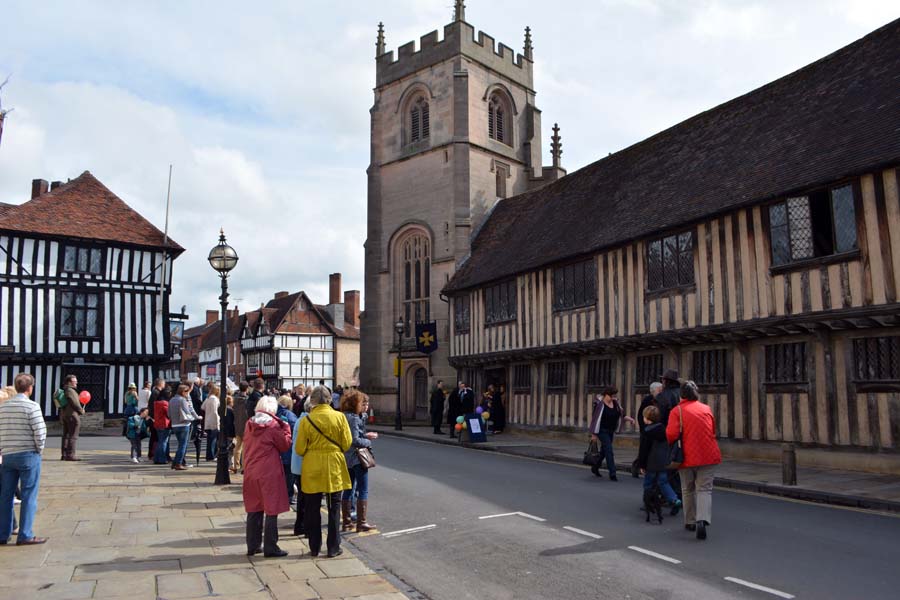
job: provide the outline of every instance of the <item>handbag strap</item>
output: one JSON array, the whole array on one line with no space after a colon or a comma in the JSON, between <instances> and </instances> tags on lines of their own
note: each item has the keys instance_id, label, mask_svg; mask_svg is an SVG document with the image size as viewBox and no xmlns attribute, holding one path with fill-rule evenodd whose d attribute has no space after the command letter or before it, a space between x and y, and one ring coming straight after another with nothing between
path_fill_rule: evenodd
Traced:
<instances>
[{"instance_id":1,"label":"handbag strap","mask_svg":"<svg viewBox=\"0 0 900 600\"><path fill-rule=\"evenodd\" d=\"M306 418L316 431L324 437L330 442L337 447L342 453L343 451L341 446L331 438L322 431L315 423L308 414Z\"/></svg>"}]
</instances>

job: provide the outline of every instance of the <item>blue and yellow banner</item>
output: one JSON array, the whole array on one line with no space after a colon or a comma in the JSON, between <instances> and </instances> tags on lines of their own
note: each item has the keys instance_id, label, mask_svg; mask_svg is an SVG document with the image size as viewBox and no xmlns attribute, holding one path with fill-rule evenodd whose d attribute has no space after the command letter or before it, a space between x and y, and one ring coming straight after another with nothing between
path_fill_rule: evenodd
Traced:
<instances>
[{"instance_id":1,"label":"blue and yellow banner","mask_svg":"<svg viewBox=\"0 0 900 600\"><path fill-rule=\"evenodd\" d=\"M426 323L416 323L416 347L417 351L426 354L432 353L438 349L437 332L436 322L430 322Z\"/></svg>"}]
</instances>

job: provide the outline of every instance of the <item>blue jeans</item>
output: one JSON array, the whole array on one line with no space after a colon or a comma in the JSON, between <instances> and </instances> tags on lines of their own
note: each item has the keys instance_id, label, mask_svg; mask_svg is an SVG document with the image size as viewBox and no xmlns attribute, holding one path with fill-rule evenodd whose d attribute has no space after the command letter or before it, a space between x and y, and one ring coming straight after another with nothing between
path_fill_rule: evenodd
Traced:
<instances>
[{"instance_id":1,"label":"blue jeans","mask_svg":"<svg viewBox=\"0 0 900 600\"><path fill-rule=\"evenodd\" d=\"M616 477L616 468L613 447L614 432L602 429L601 428L598 435L601 445L601 465L603 458L605 458L610 477Z\"/></svg>"},{"instance_id":2,"label":"blue jeans","mask_svg":"<svg viewBox=\"0 0 900 600\"><path fill-rule=\"evenodd\" d=\"M23 542L34 537L33 525L37 509L37 500L41 467L41 455L34 451L5 455L0 470L0 527L0 541L7 541L11 535L13 522L14 497L17 486L21 486L20 524L17 542Z\"/></svg>"},{"instance_id":3,"label":"blue jeans","mask_svg":"<svg viewBox=\"0 0 900 600\"><path fill-rule=\"evenodd\" d=\"M219 430L206 430L207 435L207 439L206 460L212 460L217 457L218 446L217 442L218 438Z\"/></svg>"},{"instance_id":4,"label":"blue jeans","mask_svg":"<svg viewBox=\"0 0 900 600\"><path fill-rule=\"evenodd\" d=\"M658 485L663 495L668 502L675 503L677 499L677 496L669 483L666 471L651 472L649 471L645 473L643 481L643 488L645 491L651 489L655 482Z\"/></svg>"},{"instance_id":5,"label":"blue jeans","mask_svg":"<svg viewBox=\"0 0 900 600\"><path fill-rule=\"evenodd\" d=\"M155 464L166 464L169 460L170 456L169 445L170 429L156 429L157 437L157 443L155 451L154 460Z\"/></svg>"},{"instance_id":6,"label":"blue jeans","mask_svg":"<svg viewBox=\"0 0 900 600\"><path fill-rule=\"evenodd\" d=\"M349 470L350 479L357 491L359 500L368 500L368 470L360 464L357 464ZM344 490L342 500L351 500L353 496L353 488L349 490Z\"/></svg>"},{"instance_id":7,"label":"blue jeans","mask_svg":"<svg viewBox=\"0 0 900 600\"><path fill-rule=\"evenodd\" d=\"M174 433L178 443L177 449L173 464L178 465L183 464L184 462L190 435L190 426L180 426L178 427L173 427L172 432Z\"/></svg>"}]
</instances>

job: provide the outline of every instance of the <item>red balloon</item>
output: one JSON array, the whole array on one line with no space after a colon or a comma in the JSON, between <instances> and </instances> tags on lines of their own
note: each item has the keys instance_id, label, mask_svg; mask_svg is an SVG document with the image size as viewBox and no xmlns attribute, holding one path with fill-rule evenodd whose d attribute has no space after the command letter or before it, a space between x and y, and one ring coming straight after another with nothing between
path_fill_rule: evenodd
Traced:
<instances>
[{"instance_id":1,"label":"red balloon","mask_svg":"<svg viewBox=\"0 0 900 600\"><path fill-rule=\"evenodd\" d=\"M89 403L91 399L91 393L86 390L82 390L79 395L79 399L82 405L85 405Z\"/></svg>"}]
</instances>

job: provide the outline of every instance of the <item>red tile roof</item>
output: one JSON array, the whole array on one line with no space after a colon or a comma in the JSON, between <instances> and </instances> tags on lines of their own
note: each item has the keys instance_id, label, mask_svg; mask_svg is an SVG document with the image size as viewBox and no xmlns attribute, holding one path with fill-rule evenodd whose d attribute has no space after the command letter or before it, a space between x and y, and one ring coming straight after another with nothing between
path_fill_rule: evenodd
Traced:
<instances>
[{"instance_id":1,"label":"red tile roof","mask_svg":"<svg viewBox=\"0 0 900 600\"><path fill-rule=\"evenodd\" d=\"M170 238L166 243L163 232L131 208L90 173L86 171L78 177L48 192L12 208L0 207L0 230L107 241L156 248L168 248L180 254L184 249Z\"/></svg>"},{"instance_id":2,"label":"red tile roof","mask_svg":"<svg viewBox=\"0 0 900 600\"><path fill-rule=\"evenodd\" d=\"M1 217L7 213L7 212L16 207L16 205L9 204L0 202L0 217Z\"/></svg>"}]
</instances>

